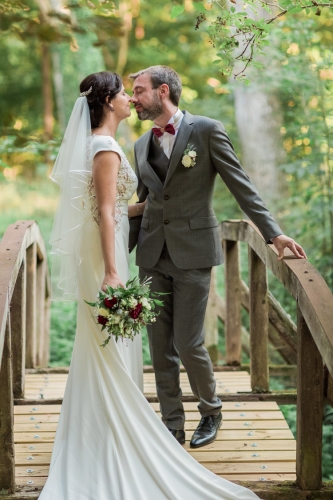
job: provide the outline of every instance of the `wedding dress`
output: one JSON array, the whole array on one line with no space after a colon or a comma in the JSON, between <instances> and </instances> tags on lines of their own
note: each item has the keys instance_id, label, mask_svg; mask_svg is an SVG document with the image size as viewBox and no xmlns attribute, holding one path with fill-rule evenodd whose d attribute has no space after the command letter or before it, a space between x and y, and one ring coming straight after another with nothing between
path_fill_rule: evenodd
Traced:
<instances>
[{"instance_id":1,"label":"wedding dress","mask_svg":"<svg viewBox=\"0 0 333 500\"><path fill-rule=\"evenodd\" d=\"M105 348L100 347L106 335L96 323L91 308L83 300L94 301L103 279L104 266L100 240L97 208L92 176L87 185L84 201L84 220L77 243L79 252L77 329L71 364L55 440L48 479L40 496L40 500L250 500L258 498L253 492L221 478L210 472L189 455L169 432L146 400L142 392L142 360L140 336L136 336L134 341L116 343L113 338ZM91 136L92 158L98 151L115 151L120 155L121 161L117 184L115 244L117 272L124 283L129 277L128 252L128 241L129 229L127 204L137 186L136 177L118 143L109 136Z\"/></svg>"}]
</instances>

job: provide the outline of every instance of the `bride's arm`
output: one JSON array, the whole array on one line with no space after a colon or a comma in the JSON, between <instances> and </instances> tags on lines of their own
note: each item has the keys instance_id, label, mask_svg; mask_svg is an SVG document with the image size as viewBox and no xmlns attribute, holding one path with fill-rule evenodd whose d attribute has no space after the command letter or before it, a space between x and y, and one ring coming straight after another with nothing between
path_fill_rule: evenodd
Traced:
<instances>
[{"instance_id":1,"label":"bride's arm","mask_svg":"<svg viewBox=\"0 0 333 500\"><path fill-rule=\"evenodd\" d=\"M145 205L147 200L144 201L144 202L133 204L128 206L128 217L130 218L142 215L144 211Z\"/></svg>"},{"instance_id":2,"label":"bride's arm","mask_svg":"<svg viewBox=\"0 0 333 500\"><path fill-rule=\"evenodd\" d=\"M108 284L114 288L119 285L124 286L120 278L117 273L115 254L115 221L116 187L118 172L120 165L120 159L117 153L108 151L104 151L97 154L94 159L93 170L93 178L100 221L99 225L102 250L105 268L105 275L101 289L105 290L105 285Z\"/></svg>"}]
</instances>

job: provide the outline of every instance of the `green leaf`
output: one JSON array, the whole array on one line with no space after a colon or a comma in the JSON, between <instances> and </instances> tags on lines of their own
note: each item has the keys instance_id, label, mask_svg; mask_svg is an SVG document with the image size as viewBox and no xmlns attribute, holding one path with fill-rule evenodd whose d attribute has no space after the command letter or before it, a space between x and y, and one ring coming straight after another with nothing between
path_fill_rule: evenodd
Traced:
<instances>
[{"instance_id":1,"label":"green leaf","mask_svg":"<svg viewBox=\"0 0 333 500\"><path fill-rule=\"evenodd\" d=\"M292 11L294 13L298 13L304 10L302 7L298 6L295 6L291 9L289 10Z\"/></svg>"},{"instance_id":2,"label":"green leaf","mask_svg":"<svg viewBox=\"0 0 333 500\"><path fill-rule=\"evenodd\" d=\"M202 13L205 13L206 11L205 7L204 6L201 2L193 2L193 5L195 9Z\"/></svg>"},{"instance_id":3,"label":"green leaf","mask_svg":"<svg viewBox=\"0 0 333 500\"><path fill-rule=\"evenodd\" d=\"M283 7L286 8L290 5L295 5L289 0L280 0L279 4Z\"/></svg>"},{"instance_id":4,"label":"green leaf","mask_svg":"<svg viewBox=\"0 0 333 500\"><path fill-rule=\"evenodd\" d=\"M97 304L95 303L89 302L85 300L84 301L84 302L93 307L96 307Z\"/></svg>"},{"instance_id":5,"label":"green leaf","mask_svg":"<svg viewBox=\"0 0 333 500\"><path fill-rule=\"evenodd\" d=\"M173 19L179 16L183 13L184 9L184 6L182 5L173 6L173 7L171 11L171 19Z\"/></svg>"},{"instance_id":6,"label":"green leaf","mask_svg":"<svg viewBox=\"0 0 333 500\"><path fill-rule=\"evenodd\" d=\"M161 306L163 306L163 302L157 299L152 299L155 304Z\"/></svg>"}]
</instances>

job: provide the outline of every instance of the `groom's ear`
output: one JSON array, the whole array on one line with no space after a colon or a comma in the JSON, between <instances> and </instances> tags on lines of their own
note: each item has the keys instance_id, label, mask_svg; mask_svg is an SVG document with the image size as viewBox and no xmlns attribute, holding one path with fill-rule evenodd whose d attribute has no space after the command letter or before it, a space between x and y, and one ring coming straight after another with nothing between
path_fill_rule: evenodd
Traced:
<instances>
[{"instance_id":1,"label":"groom's ear","mask_svg":"<svg viewBox=\"0 0 333 500\"><path fill-rule=\"evenodd\" d=\"M160 84L159 91L160 96L163 100L163 98L169 97L170 93L169 87L168 84L164 83L161 86Z\"/></svg>"}]
</instances>

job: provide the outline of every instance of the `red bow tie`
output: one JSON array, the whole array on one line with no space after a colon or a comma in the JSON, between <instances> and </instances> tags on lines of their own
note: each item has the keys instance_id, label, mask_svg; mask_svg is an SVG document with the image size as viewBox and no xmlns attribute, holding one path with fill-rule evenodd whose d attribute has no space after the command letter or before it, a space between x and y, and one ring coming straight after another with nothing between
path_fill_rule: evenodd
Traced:
<instances>
[{"instance_id":1,"label":"red bow tie","mask_svg":"<svg viewBox=\"0 0 333 500\"><path fill-rule=\"evenodd\" d=\"M165 128L161 128L157 127L152 128L152 133L158 137L160 137L162 136L164 132L166 132L172 135L175 135L175 129L173 125L171 124L167 124Z\"/></svg>"}]
</instances>

